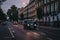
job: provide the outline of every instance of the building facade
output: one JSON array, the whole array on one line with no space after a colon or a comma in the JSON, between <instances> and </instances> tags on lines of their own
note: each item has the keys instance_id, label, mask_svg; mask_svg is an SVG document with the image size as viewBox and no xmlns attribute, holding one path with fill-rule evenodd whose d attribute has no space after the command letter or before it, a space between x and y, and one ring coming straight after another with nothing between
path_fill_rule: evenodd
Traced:
<instances>
[{"instance_id":1,"label":"building facade","mask_svg":"<svg viewBox=\"0 0 60 40\"><path fill-rule=\"evenodd\" d=\"M38 4L39 4L39 6L42 9L42 13L43 13L43 18L41 18L42 20L45 23L45 25L52 25L52 24L55 24L58 25L60 22L57 22L60 21L60 8L59 7L60 7L59 3L60 4L60 1L59 0L40 0ZM46 23L47 23L47 24ZM57 23L57 24L56 23Z\"/></svg>"},{"instance_id":2,"label":"building facade","mask_svg":"<svg viewBox=\"0 0 60 40\"><path fill-rule=\"evenodd\" d=\"M23 8L18 8L18 16L20 19L20 14L23 13L24 8L22 7Z\"/></svg>"},{"instance_id":3,"label":"building facade","mask_svg":"<svg viewBox=\"0 0 60 40\"><path fill-rule=\"evenodd\" d=\"M42 17L43 16L40 20L42 23L43 21L43 25L49 25L47 26L54 25L58 25L59 24L60 26L59 22L60 24L60 4L59 6L60 2L59 0L30 0L29 4L28 5L24 7L24 9L19 12L24 14L24 18L27 19L37 19L37 8L41 8L42 10L42 15L43 13Z\"/></svg>"},{"instance_id":4,"label":"building facade","mask_svg":"<svg viewBox=\"0 0 60 40\"><path fill-rule=\"evenodd\" d=\"M36 9L37 5L36 7L36 1L31 1L28 5L24 7L23 12L20 12L24 14L24 18L27 19L37 19L36 11L37 13Z\"/></svg>"}]
</instances>

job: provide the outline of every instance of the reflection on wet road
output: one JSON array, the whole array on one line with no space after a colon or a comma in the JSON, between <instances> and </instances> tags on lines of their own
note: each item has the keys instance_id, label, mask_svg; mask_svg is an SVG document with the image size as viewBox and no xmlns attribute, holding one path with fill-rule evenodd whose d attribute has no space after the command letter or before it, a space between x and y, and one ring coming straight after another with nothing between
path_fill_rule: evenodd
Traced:
<instances>
[{"instance_id":1,"label":"reflection on wet road","mask_svg":"<svg viewBox=\"0 0 60 40\"><path fill-rule=\"evenodd\" d=\"M26 40L38 40L40 35L41 34L39 34L35 32L26 32Z\"/></svg>"},{"instance_id":2,"label":"reflection on wet road","mask_svg":"<svg viewBox=\"0 0 60 40\"><path fill-rule=\"evenodd\" d=\"M31 30L24 30L24 29L23 25L11 25L13 26L9 26L13 29L10 31L15 31L13 33L15 37L16 40L48 40L48 39L44 33L38 32L34 30L29 31Z\"/></svg>"}]
</instances>

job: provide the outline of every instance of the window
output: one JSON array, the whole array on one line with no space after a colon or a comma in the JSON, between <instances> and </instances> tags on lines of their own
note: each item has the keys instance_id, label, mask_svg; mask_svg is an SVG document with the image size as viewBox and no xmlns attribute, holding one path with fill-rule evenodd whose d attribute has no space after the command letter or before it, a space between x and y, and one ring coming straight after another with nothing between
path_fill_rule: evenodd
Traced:
<instances>
[{"instance_id":1,"label":"window","mask_svg":"<svg viewBox=\"0 0 60 40\"><path fill-rule=\"evenodd\" d=\"M40 1L39 3L39 7L41 5Z\"/></svg>"},{"instance_id":2,"label":"window","mask_svg":"<svg viewBox=\"0 0 60 40\"><path fill-rule=\"evenodd\" d=\"M45 4L47 0L44 0L44 2Z\"/></svg>"},{"instance_id":3,"label":"window","mask_svg":"<svg viewBox=\"0 0 60 40\"><path fill-rule=\"evenodd\" d=\"M44 7L44 13L46 13L46 7Z\"/></svg>"},{"instance_id":4,"label":"window","mask_svg":"<svg viewBox=\"0 0 60 40\"><path fill-rule=\"evenodd\" d=\"M58 2L56 2L55 5L55 11L58 11Z\"/></svg>"},{"instance_id":5,"label":"window","mask_svg":"<svg viewBox=\"0 0 60 40\"><path fill-rule=\"evenodd\" d=\"M54 15L55 19L53 20L57 21L56 15L55 17Z\"/></svg>"},{"instance_id":6,"label":"window","mask_svg":"<svg viewBox=\"0 0 60 40\"><path fill-rule=\"evenodd\" d=\"M44 23L46 21L44 16Z\"/></svg>"},{"instance_id":7,"label":"window","mask_svg":"<svg viewBox=\"0 0 60 40\"><path fill-rule=\"evenodd\" d=\"M43 1L41 1L41 5L43 5Z\"/></svg>"},{"instance_id":8,"label":"window","mask_svg":"<svg viewBox=\"0 0 60 40\"><path fill-rule=\"evenodd\" d=\"M50 10L50 5L48 5L47 7L47 11L49 14Z\"/></svg>"},{"instance_id":9,"label":"window","mask_svg":"<svg viewBox=\"0 0 60 40\"><path fill-rule=\"evenodd\" d=\"M24 11L24 14L28 13L26 12L28 11Z\"/></svg>"},{"instance_id":10,"label":"window","mask_svg":"<svg viewBox=\"0 0 60 40\"><path fill-rule=\"evenodd\" d=\"M47 0L48 3L50 0Z\"/></svg>"},{"instance_id":11,"label":"window","mask_svg":"<svg viewBox=\"0 0 60 40\"><path fill-rule=\"evenodd\" d=\"M55 11L54 10L54 4L51 4L51 12Z\"/></svg>"},{"instance_id":12,"label":"window","mask_svg":"<svg viewBox=\"0 0 60 40\"><path fill-rule=\"evenodd\" d=\"M59 19L60 22L60 13L57 14L59 15L57 15Z\"/></svg>"}]
</instances>

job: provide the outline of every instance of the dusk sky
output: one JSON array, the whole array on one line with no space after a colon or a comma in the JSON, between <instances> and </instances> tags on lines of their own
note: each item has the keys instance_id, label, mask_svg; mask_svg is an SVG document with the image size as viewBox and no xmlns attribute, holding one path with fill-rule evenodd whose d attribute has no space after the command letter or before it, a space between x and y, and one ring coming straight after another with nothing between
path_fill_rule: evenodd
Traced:
<instances>
[{"instance_id":1,"label":"dusk sky","mask_svg":"<svg viewBox=\"0 0 60 40\"><path fill-rule=\"evenodd\" d=\"M4 2L2 6L3 11L6 13L9 8L13 5L15 5L19 8L26 6L27 3L28 5L29 0L8 0Z\"/></svg>"}]
</instances>

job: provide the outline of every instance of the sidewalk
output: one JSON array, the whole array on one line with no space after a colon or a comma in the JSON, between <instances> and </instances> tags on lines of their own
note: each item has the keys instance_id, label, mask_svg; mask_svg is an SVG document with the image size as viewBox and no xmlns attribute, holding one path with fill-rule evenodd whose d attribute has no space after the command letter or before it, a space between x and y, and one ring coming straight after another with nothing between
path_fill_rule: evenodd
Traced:
<instances>
[{"instance_id":1,"label":"sidewalk","mask_svg":"<svg viewBox=\"0 0 60 40\"><path fill-rule=\"evenodd\" d=\"M42 28L49 29L56 30L60 30L60 28L53 27L47 26L40 26L39 29Z\"/></svg>"},{"instance_id":2,"label":"sidewalk","mask_svg":"<svg viewBox=\"0 0 60 40\"><path fill-rule=\"evenodd\" d=\"M60 28L53 27L49 26L41 26L36 29L39 30L41 28L49 29L56 30L60 30ZM18 24L20 29L24 29L24 26L20 24Z\"/></svg>"}]
</instances>

